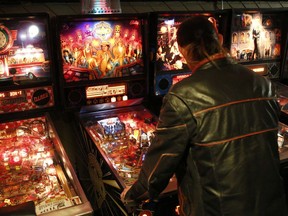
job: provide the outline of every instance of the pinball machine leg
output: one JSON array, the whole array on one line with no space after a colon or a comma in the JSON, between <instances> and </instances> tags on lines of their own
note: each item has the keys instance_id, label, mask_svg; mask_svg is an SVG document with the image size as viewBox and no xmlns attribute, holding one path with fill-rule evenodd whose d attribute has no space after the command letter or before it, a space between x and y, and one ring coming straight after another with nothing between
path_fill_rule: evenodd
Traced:
<instances>
[{"instance_id":1,"label":"pinball machine leg","mask_svg":"<svg viewBox=\"0 0 288 216\"><path fill-rule=\"evenodd\" d=\"M91 182L95 191L96 196L97 198L95 204L97 208L97 209L101 208L106 196L106 193L104 185L103 180L102 181L103 176L102 172L101 167L98 162L96 158L93 153L88 153L88 168L91 180Z\"/></svg>"}]
</instances>

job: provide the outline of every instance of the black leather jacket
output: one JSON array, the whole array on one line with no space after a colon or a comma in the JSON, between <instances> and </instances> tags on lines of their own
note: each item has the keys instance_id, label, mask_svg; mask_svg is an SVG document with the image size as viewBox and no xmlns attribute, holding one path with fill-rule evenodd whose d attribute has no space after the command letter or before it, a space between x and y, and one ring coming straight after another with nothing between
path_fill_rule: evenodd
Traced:
<instances>
[{"instance_id":1,"label":"black leather jacket","mask_svg":"<svg viewBox=\"0 0 288 216\"><path fill-rule=\"evenodd\" d=\"M198 216L281 216L288 215L286 210L285 197L282 180L279 174L279 157L277 139L279 108L273 86L269 80L256 74L245 67L235 63L228 58L220 58L213 63L209 62L204 64L191 76L174 85L163 101L158 124L154 138L147 154L138 180L126 194L126 199L141 200L148 191L150 199L155 199L167 185L172 175L176 174L178 185L178 193L181 215Z\"/></svg>"}]
</instances>

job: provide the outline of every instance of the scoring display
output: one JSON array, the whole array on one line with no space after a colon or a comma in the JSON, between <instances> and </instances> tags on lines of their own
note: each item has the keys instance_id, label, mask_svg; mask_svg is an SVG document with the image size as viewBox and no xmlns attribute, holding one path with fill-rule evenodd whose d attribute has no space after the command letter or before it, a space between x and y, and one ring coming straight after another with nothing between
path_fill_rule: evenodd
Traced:
<instances>
[{"instance_id":1,"label":"scoring display","mask_svg":"<svg viewBox=\"0 0 288 216\"><path fill-rule=\"evenodd\" d=\"M18 97L24 96L24 92L21 90L14 90L16 91L12 91L0 92L0 100L5 98Z\"/></svg>"}]
</instances>

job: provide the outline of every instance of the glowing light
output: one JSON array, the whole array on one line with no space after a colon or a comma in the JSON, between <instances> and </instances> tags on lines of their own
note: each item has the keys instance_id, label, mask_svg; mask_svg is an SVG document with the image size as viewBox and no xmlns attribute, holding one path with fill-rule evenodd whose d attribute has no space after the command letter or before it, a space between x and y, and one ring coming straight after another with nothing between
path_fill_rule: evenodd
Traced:
<instances>
[{"instance_id":1,"label":"glowing light","mask_svg":"<svg viewBox=\"0 0 288 216\"><path fill-rule=\"evenodd\" d=\"M3 161L8 161L9 159L9 154L10 153L6 152L4 153L3 154Z\"/></svg>"},{"instance_id":2,"label":"glowing light","mask_svg":"<svg viewBox=\"0 0 288 216\"><path fill-rule=\"evenodd\" d=\"M14 162L19 162L20 161L20 157L19 156L15 156L13 159Z\"/></svg>"},{"instance_id":3,"label":"glowing light","mask_svg":"<svg viewBox=\"0 0 288 216\"><path fill-rule=\"evenodd\" d=\"M122 98L123 102L124 101L128 100L128 96L126 95L125 94Z\"/></svg>"},{"instance_id":4,"label":"glowing light","mask_svg":"<svg viewBox=\"0 0 288 216\"><path fill-rule=\"evenodd\" d=\"M26 34L21 34L20 37L22 40L26 40L27 36Z\"/></svg>"},{"instance_id":5,"label":"glowing light","mask_svg":"<svg viewBox=\"0 0 288 216\"><path fill-rule=\"evenodd\" d=\"M49 167L47 170L46 168L46 172L50 175L56 175L57 173L55 168L53 167Z\"/></svg>"},{"instance_id":6,"label":"glowing light","mask_svg":"<svg viewBox=\"0 0 288 216\"><path fill-rule=\"evenodd\" d=\"M111 102L116 102L116 97L112 97L111 100Z\"/></svg>"},{"instance_id":7,"label":"glowing light","mask_svg":"<svg viewBox=\"0 0 288 216\"><path fill-rule=\"evenodd\" d=\"M39 28L35 25L31 25L28 30L29 36L32 38L36 37L39 33Z\"/></svg>"},{"instance_id":8,"label":"glowing light","mask_svg":"<svg viewBox=\"0 0 288 216\"><path fill-rule=\"evenodd\" d=\"M161 33L166 33L167 31L167 27L166 26L162 26L160 29Z\"/></svg>"},{"instance_id":9,"label":"glowing light","mask_svg":"<svg viewBox=\"0 0 288 216\"><path fill-rule=\"evenodd\" d=\"M257 73L262 72L266 71L265 70L264 67L259 67L261 68L253 68L253 71Z\"/></svg>"},{"instance_id":10,"label":"glowing light","mask_svg":"<svg viewBox=\"0 0 288 216\"><path fill-rule=\"evenodd\" d=\"M148 210L142 210L144 211L140 212L139 216L152 216L152 212Z\"/></svg>"},{"instance_id":11,"label":"glowing light","mask_svg":"<svg viewBox=\"0 0 288 216\"><path fill-rule=\"evenodd\" d=\"M176 206L175 211L176 215L180 215L180 206L178 206L180 205Z\"/></svg>"},{"instance_id":12,"label":"glowing light","mask_svg":"<svg viewBox=\"0 0 288 216\"><path fill-rule=\"evenodd\" d=\"M23 157L27 157L28 155L28 154L26 149L22 149L19 153L20 156Z\"/></svg>"},{"instance_id":13,"label":"glowing light","mask_svg":"<svg viewBox=\"0 0 288 216\"><path fill-rule=\"evenodd\" d=\"M164 22L166 25L174 25L175 21L174 19L170 19L172 20L168 20Z\"/></svg>"},{"instance_id":14,"label":"glowing light","mask_svg":"<svg viewBox=\"0 0 288 216\"><path fill-rule=\"evenodd\" d=\"M16 136L23 136L25 134L24 130L16 130Z\"/></svg>"},{"instance_id":15,"label":"glowing light","mask_svg":"<svg viewBox=\"0 0 288 216\"><path fill-rule=\"evenodd\" d=\"M53 159L51 158L47 158L43 161L45 162L43 163L49 166L53 164Z\"/></svg>"}]
</instances>

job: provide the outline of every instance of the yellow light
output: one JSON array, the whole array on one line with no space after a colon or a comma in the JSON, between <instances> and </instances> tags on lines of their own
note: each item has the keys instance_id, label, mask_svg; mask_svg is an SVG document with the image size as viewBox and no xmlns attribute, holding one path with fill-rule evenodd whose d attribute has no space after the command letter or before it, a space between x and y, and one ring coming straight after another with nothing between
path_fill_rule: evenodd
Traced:
<instances>
[{"instance_id":1,"label":"yellow light","mask_svg":"<svg viewBox=\"0 0 288 216\"><path fill-rule=\"evenodd\" d=\"M253 68L253 71L257 73L264 72L265 68L264 70L264 67L261 67L257 68Z\"/></svg>"}]
</instances>

